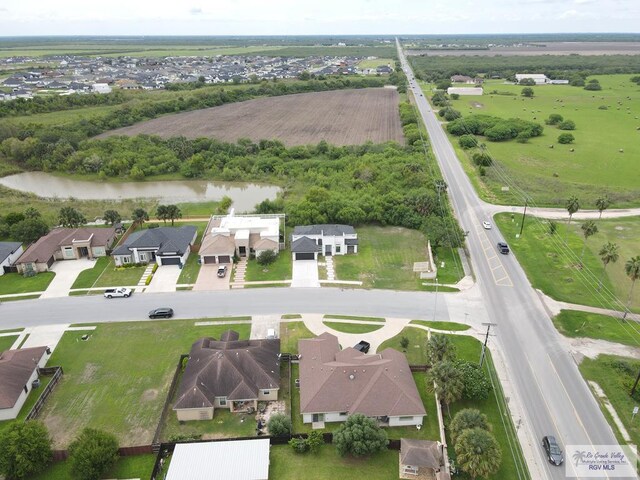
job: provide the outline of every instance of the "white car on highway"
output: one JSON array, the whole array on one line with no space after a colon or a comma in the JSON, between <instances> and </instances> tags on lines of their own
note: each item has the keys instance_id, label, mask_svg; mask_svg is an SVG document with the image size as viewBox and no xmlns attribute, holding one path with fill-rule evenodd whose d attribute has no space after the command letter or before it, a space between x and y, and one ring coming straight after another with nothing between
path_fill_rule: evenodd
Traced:
<instances>
[{"instance_id":1,"label":"white car on highway","mask_svg":"<svg viewBox=\"0 0 640 480\"><path fill-rule=\"evenodd\" d=\"M117 297L122 297L127 298L131 295L132 291L131 289L123 287L120 287L116 288L112 288L105 290L104 295L105 298L109 298L109 299Z\"/></svg>"},{"instance_id":2,"label":"white car on highway","mask_svg":"<svg viewBox=\"0 0 640 480\"><path fill-rule=\"evenodd\" d=\"M491 223L487 221L483 221L482 224L483 228L488 230L492 228L492 224Z\"/></svg>"}]
</instances>

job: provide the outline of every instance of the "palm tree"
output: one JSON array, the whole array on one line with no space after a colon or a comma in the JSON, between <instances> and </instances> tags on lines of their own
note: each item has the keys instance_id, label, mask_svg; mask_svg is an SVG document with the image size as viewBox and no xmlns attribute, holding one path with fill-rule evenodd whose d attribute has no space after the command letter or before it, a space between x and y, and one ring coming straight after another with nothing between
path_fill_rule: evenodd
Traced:
<instances>
[{"instance_id":1,"label":"palm tree","mask_svg":"<svg viewBox=\"0 0 640 480\"><path fill-rule=\"evenodd\" d=\"M453 360L455 357L455 347L449 338L449 337L443 334L432 334L427 342L427 357L432 366L445 360Z\"/></svg>"},{"instance_id":2,"label":"palm tree","mask_svg":"<svg viewBox=\"0 0 640 480\"><path fill-rule=\"evenodd\" d=\"M577 197L575 196L570 196L566 203L566 208L569 214L569 217L567 226L569 227L572 217L572 215L578 211L580 207L579 201Z\"/></svg>"},{"instance_id":3,"label":"palm tree","mask_svg":"<svg viewBox=\"0 0 640 480\"><path fill-rule=\"evenodd\" d=\"M606 194L597 198L595 202L596 206L599 211L599 219L601 219L602 213L605 210L611 205L611 202L608 196Z\"/></svg>"},{"instance_id":4,"label":"palm tree","mask_svg":"<svg viewBox=\"0 0 640 480\"><path fill-rule=\"evenodd\" d=\"M140 208L137 208L133 211L132 216L133 220L135 224L139 225L141 227L144 222L149 220L149 216L148 214L144 209Z\"/></svg>"},{"instance_id":5,"label":"palm tree","mask_svg":"<svg viewBox=\"0 0 640 480\"><path fill-rule=\"evenodd\" d=\"M433 365L430 371L430 377L434 384L434 388L436 393L440 399L447 407L448 413L450 417L450 404L460 399L464 390L463 373L450 361L446 360L437 363Z\"/></svg>"},{"instance_id":6,"label":"palm tree","mask_svg":"<svg viewBox=\"0 0 640 480\"><path fill-rule=\"evenodd\" d=\"M473 428L480 428L489 431L491 430L491 426L488 421L487 416L476 409L471 408L467 408L456 413L449 425L449 432L452 443L455 444L458 438L465 430Z\"/></svg>"},{"instance_id":7,"label":"palm tree","mask_svg":"<svg viewBox=\"0 0 640 480\"><path fill-rule=\"evenodd\" d=\"M599 285L599 291L602 287L603 283L603 279L606 274L606 268L609 263L616 263L619 257L618 249L618 245L612 242L608 242L603 245L599 252L600 257L602 262L604 266L603 275L600 280Z\"/></svg>"},{"instance_id":8,"label":"palm tree","mask_svg":"<svg viewBox=\"0 0 640 480\"><path fill-rule=\"evenodd\" d=\"M632 283L627 302L624 318L626 318L627 313L629 309L631 302L633 289L636 281L640 278L640 256L636 256L627 261L625 265L625 271L627 275L632 281Z\"/></svg>"},{"instance_id":9,"label":"palm tree","mask_svg":"<svg viewBox=\"0 0 640 480\"><path fill-rule=\"evenodd\" d=\"M500 446L494 436L489 432L481 428L472 428L464 431L458 438L454 446L457 462L460 468L473 478L481 477L485 478L497 472L501 465L502 453Z\"/></svg>"},{"instance_id":10,"label":"palm tree","mask_svg":"<svg viewBox=\"0 0 640 480\"><path fill-rule=\"evenodd\" d=\"M583 246L580 259L580 266L582 266L583 258L586 246L586 242L588 238L598 232L597 226L593 220L589 220L582 224L581 228L583 232L584 240Z\"/></svg>"}]
</instances>

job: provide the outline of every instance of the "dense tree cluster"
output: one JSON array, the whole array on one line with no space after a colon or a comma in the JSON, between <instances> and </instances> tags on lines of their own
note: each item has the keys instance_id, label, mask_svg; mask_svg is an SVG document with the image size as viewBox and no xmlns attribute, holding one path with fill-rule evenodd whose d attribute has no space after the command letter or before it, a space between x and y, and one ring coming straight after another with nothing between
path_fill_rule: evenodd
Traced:
<instances>
[{"instance_id":1,"label":"dense tree cluster","mask_svg":"<svg viewBox=\"0 0 640 480\"><path fill-rule=\"evenodd\" d=\"M131 96L120 90L116 90L108 94L92 94L36 96L32 99L25 99L19 98L13 101L0 102L0 118L11 116L37 114L50 112L67 110L77 108L114 105L118 105L131 99Z\"/></svg>"},{"instance_id":2,"label":"dense tree cluster","mask_svg":"<svg viewBox=\"0 0 640 480\"><path fill-rule=\"evenodd\" d=\"M483 135L492 141L500 141L509 140L521 136L526 136L527 138L536 137L542 134L544 128L538 123L517 118L505 119L488 115L479 114L468 116L454 120L447 125L447 131L452 134L458 136L473 134L474 135Z\"/></svg>"}]
</instances>

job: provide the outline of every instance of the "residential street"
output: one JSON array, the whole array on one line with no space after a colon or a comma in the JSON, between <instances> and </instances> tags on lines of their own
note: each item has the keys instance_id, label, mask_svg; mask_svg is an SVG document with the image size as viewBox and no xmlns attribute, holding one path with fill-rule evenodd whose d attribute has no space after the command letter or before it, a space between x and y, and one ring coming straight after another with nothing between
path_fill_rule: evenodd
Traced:
<instances>
[{"instance_id":1,"label":"residential street","mask_svg":"<svg viewBox=\"0 0 640 480\"><path fill-rule=\"evenodd\" d=\"M493 210L478 198L435 114L431 109L419 86L412 84L417 104L428 131L431 145L447 183L449 196L462 229L469 232L466 242L470 252L474 271L491 322L496 324L494 331L509 371L509 377L524 408L524 430L535 446L546 435L555 435L563 446L589 444L598 445L618 443L612 431L570 354L566 351L559 335L514 255L499 255L495 244L503 238L498 228L483 230L481 221L492 217ZM531 464L532 458L527 458L534 478L537 470L547 478L565 479L565 468L552 467L543 458L542 448L537 448L537 469ZM410 72L410 68L398 43L398 50L405 71ZM412 74L408 73L409 80L413 80ZM567 462L568 468L573 468L571 463Z\"/></svg>"}]
</instances>

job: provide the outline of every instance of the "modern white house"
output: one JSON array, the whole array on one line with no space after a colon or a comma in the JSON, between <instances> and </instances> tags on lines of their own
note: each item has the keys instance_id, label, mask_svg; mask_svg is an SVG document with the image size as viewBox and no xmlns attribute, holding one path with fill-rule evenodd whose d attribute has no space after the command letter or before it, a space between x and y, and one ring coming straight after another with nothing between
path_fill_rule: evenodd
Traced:
<instances>
[{"instance_id":1,"label":"modern white house","mask_svg":"<svg viewBox=\"0 0 640 480\"><path fill-rule=\"evenodd\" d=\"M299 340L299 362L300 410L304 423L311 423L318 428L324 428L324 423L344 421L352 414L359 413L376 419L382 426L413 426L422 425L426 412L404 353L388 348L379 353L367 354L350 347L341 350L336 336L326 332L317 337Z\"/></svg>"},{"instance_id":2,"label":"modern white house","mask_svg":"<svg viewBox=\"0 0 640 480\"><path fill-rule=\"evenodd\" d=\"M292 243L292 254L294 260L310 260L317 259L319 253L325 256L342 255L357 253L358 245L358 238L354 228L348 225L334 224L322 224L316 225L296 226L291 237Z\"/></svg>"},{"instance_id":3,"label":"modern white house","mask_svg":"<svg viewBox=\"0 0 640 480\"><path fill-rule=\"evenodd\" d=\"M116 266L130 264L156 262L160 265L184 265L191 251L191 247L196 240L197 230L195 226L184 226L180 227L162 227L137 231L133 233L120 245L112 253Z\"/></svg>"},{"instance_id":4,"label":"modern white house","mask_svg":"<svg viewBox=\"0 0 640 480\"><path fill-rule=\"evenodd\" d=\"M20 257L23 252L23 248L21 242L0 242L0 276L12 270L14 264L16 260Z\"/></svg>"},{"instance_id":5,"label":"modern white house","mask_svg":"<svg viewBox=\"0 0 640 480\"><path fill-rule=\"evenodd\" d=\"M38 377L38 368L44 367L51 353L47 346L14 350L8 350L0 353L0 420L8 420L16 418L33 387L33 383Z\"/></svg>"},{"instance_id":6,"label":"modern white house","mask_svg":"<svg viewBox=\"0 0 640 480\"><path fill-rule=\"evenodd\" d=\"M233 209L227 216L213 216L207 226L199 253L202 264L231 263L234 255L244 257L254 254L258 257L265 249L278 253L280 249L280 224L284 222L284 214L258 215L235 215Z\"/></svg>"}]
</instances>

